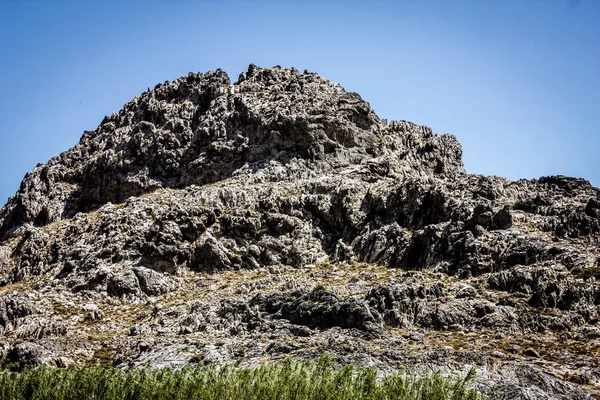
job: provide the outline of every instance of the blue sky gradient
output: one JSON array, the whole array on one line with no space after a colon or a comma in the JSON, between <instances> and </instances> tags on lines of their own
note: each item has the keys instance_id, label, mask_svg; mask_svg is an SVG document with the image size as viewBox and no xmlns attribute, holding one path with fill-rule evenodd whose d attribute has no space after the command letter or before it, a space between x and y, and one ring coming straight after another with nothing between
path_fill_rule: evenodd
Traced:
<instances>
[{"instance_id":1,"label":"blue sky gradient","mask_svg":"<svg viewBox=\"0 0 600 400\"><path fill-rule=\"evenodd\" d=\"M503 176L514 179L560 174L583 177L600 187L600 129L600 0L412 1L313 1L165 2L125 1L0 1L0 122L0 204L15 193L25 172L76 144L84 130L94 130L104 116L117 111L130 99L156 84L188 73L223 68L234 82L250 62L265 67L277 65L314 71L361 95L383 119L403 119L431 126L436 133L454 133L461 142L467 172Z\"/></svg>"}]
</instances>

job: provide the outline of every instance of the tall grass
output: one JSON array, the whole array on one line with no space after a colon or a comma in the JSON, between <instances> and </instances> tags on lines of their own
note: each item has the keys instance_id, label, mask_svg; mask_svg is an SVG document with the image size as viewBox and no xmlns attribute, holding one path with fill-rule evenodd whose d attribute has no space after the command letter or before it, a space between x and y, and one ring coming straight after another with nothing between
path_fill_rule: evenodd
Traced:
<instances>
[{"instance_id":1,"label":"tall grass","mask_svg":"<svg viewBox=\"0 0 600 400\"><path fill-rule=\"evenodd\" d=\"M420 378L398 374L377 381L375 369L358 369L351 366L336 368L330 358L323 358L318 363L294 360L266 364L257 368L245 368L238 365L189 367L178 370L164 369L157 370L139 369L124 371L110 367L94 367L61 369L45 367L25 370L21 372L0 371L0 400L28 399L37 400L138 400L186 400L190 399L213 400L264 400L268 399L287 400L356 400L360 399L377 400L389 399L408 400L474 400L482 397L470 386L475 377L474 371L470 371L464 379L446 378L439 373Z\"/></svg>"}]
</instances>

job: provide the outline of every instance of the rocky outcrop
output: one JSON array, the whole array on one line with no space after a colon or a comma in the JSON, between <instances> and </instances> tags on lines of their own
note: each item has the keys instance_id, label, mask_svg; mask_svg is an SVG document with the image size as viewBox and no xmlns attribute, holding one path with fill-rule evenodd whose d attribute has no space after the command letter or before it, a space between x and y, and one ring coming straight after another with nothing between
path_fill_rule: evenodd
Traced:
<instances>
[{"instance_id":1,"label":"rocky outcrop","mask_svg":"<svg viewBox=\"0 0 600 400\"><path fill-rule=\"evenodd\" d=\"M85 132L77 145L26 175L18 192L0 211L0 355L8 366L110 363L121 366L178 366L204 361L225 362L242 359L250 364L287 355L312 359L331 352L339 362L378 367L384 374L402 368L424 372L433 367L453 374L474 365L481 372L478 384L484 391L514 398L586 398L600 382L599 331L600 287L600 191L584 180L559 176L513 182L502 178L467 174L462 166L460 145L452 135L437 136L429 128L402 121L382 121L359 96L313 73L251 65L233 85L223 71L195 74L156 86L125 105L121 111L105 118L95 131Z\"/></svg>"},{"instance_id":2,"label":"rocky outcrop","mask_svg":"<svg viewBox=\"0 0 600 400\"><path fill-rule=\"evenodd\" d=\"M86 132L77 146L27 174L18 192L0 212L0 235L27 222L37 227L72 216L79 212L93 210L109 202L120 203L128 198L166 187L176 188L217 182L237 174L254 174L254 180L312 177L344 167L362 164L365 171L382 175L416 175L451 174L462 170L460 146L453 136L435 136L430 129L405 122L383 123L357 94L345 92L342 87L313 74L280 68L266 69L252 67L232 86L224 71L196 74L157 86L126 104L120 112L107 117L95 131Z\"/></svg>"},{"instance_id":3,"label":"rocky outcrop","mask_svg":"<svg viewBox=\"0 0 600 400\"><path fill-rule=\"evenodd\" d=\"M0 297L0 334L10 330L14 330L25 317L35 314L33 308L27 299L18 295L8 295Z\"/></svg>"},{"instance_id":4,"label":"rocky outcrop","mask_svg":"<svg viewBox=\"0 0 600 400\"><path fill-rule=\"evenodd\" d=\"M258 305L260 309L275 317L287 320L292 324L306 326L310 328L328 329L335 326L350 329L357 329L369 332L376 332L381 331L380 320L373 316L369 307L365 304L352 299L341 301L333 294L322 288L317 288L307 293L295 292L281 295L277 294L266 296L259 296L251 301L251 304Z\"/></svg>"}]
</instances>

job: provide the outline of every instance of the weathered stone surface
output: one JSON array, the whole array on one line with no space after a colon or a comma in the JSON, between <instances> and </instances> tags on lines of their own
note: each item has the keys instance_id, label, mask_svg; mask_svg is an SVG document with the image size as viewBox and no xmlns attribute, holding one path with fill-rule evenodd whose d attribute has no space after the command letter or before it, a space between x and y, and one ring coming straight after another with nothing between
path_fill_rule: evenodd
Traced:
<instances>
[{"instance_id":1,"label":"weathered stone surface","mask_svg":"<svg viewBox=\"0 0 600 400\"><path fill-rule=\"evenodd\" d=\"M75 363L70 358L62 356L55 356L53 353L57 350L32 342L24 342L15 345L8 353L6 361L10 363L15 363L19 365L19 368L28 368L42 366L50 366L62 368L65 368Z\"/></svg>"},{"instance_id":2,"label":"weathered stone surface","mask_svg":"<svg viewBox=\"0 0 600 400\"><path fill-rule=\"evenodd\" d=\"M514 399L587 397L600 382L600 253L600 191L585 180L558 176L512 182L503 178L467 174L462 167L460 143L451 135L436 136L430 128L403 121L381 120L360 97L313 73L251 65L233 85L223 71L194 74L161 84L133 99L119 112L105 118L96 130L85 132L78 144L26 175L18 191L0 211L0 358L20 366L110 363L121 366L176 367L205 361L226 362L242 358L250 364L287 355L311 359L332 352L339 362L378 367L384 374L402 368L424 372L436 369L458 374L474 365L481 374L477 384L486 391Z\"/></svg>"},{"instance_id":3,"label":"weathered stone surface","mask_svg":"<svg viewBox=\"0 0 600 400\"><path fill-rule=\"evenodd\" d=\"M142 292L150 296L155 296L163 294L174 288L174 285L170 282L168 278L159 273L147 268L141 267L135 267L133 271L137 279Z\"/></svg>"},{"instance_id":4,"label":"weathered stone surface","mask_svg":"<svg viewBox=\"0 0 600 400\"><path fill-rule=\"evenodd\" d=\"M280 295L275 294L265 297L259 296L251 301L251 305L257 305L263 310L277 318L284 318L293 324L306 326L313 328L327 329L335 326L343 328L353 328L370 332L377 332L382 330L381 321L373 316L367 304L352 300L340 301L336 296L324 289L318 288L307 293L296 292Z\"/></svg>"},{"instance_id":5,"label":"weathered stone surface","mask_svg":"<svg viewBox=\"0 0 600 400\"><path fill-rule=\"evenodd\" d=\"M0 297L0 334L10 330L12 330L19 326L20 322L26 317L34 313L34 309L25 297L18 295L7 295Z\"/></svg>"}]
</instances>

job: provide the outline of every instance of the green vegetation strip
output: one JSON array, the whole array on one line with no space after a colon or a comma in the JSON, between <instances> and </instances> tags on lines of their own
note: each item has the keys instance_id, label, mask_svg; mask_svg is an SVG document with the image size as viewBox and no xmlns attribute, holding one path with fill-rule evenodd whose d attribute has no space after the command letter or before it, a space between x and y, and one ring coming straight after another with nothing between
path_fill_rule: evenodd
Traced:
<instances>
[{"instance_id":1,"label":"green vegetation strip","mask_svg":"<svg viewBox=\"0 0 600 400\"><path fill-rule=\"evenodd\" d=\"M0 371L0 399L6 400L21 399L118 400L157 399L180 400L197 399L232 400L249 399L262 400L266 399L289 400L319 399L324 400L390 399L413 400L473 400L481 398L480 394L470 387L476 375L473 369L464 379L442 377L440 373L421 378L400 374L388 376L378 381L375 369L359 369L349 366L338 368L330 358L324 358L318 362L290 360L280 363L269 363L257 368L249 368L236 365L217 366L211 365L176 370L166 369L135 369L124 371L110 367L94 367L61 369L43 367L16 372Z\"/></svg>"}]
</instances>

